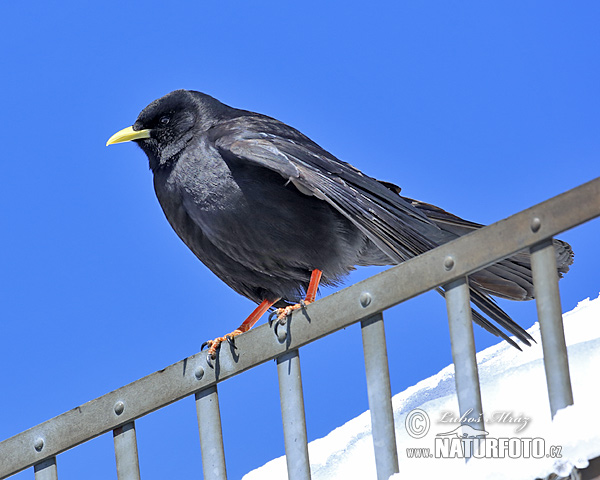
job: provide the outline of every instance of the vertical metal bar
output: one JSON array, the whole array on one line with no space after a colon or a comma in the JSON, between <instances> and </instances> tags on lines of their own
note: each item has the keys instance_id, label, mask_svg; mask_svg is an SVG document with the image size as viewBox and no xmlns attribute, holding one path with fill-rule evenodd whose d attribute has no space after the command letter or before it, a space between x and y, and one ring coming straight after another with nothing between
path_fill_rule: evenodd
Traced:
<instances>
[{"instance_id":1,"label":"vertical metal bar","mask_svg":"<svg viewBox=\"0 0 600 480\"><path fill-rule=\"evenodd\" d=\"M551 413L553 418L558 410L574 403L569 372L567 351L563 327L555 249L551 238L530 247L531 261L533 275L535 296L539 322Z\"/></svg>"},{"instance_id":2,"label":"vertical metal bar","mask_svg":"<svg viewBox=\"0 0 600 480\"><path fill-rule=\"evenodd\" d=\"M465 418L461 425L468 425L474 429L484 431L483 414L474 340L469 288L467 277L463 277L444 285L449 323L452 356L455 368L455 381L459 405L460 418ZM471 440L470 445L471 452L476 444ZM471 456L467 450L466 459ZM473 438L472 430L469 436Z\"/></svg>"},{"instance_id":3,"label":"vertical metal bar","mask_svg":"<svg viewBox=\"0 0 600 480\"><path fill-rule=\"evenodd\" d=\"M34 466L35 480L57 480L57 472L56 457L52 457L39 463Z\"/></svg>"},{"instance_id":4,"label":"vertical metal bar","mask_svg":"<svg viewBox=\"0 0 600 480\"><path fill-rule=\"evenodd\" d=\"M379 313L362 321L361 326L367 385L368 400L372 425L372 434L375 456L377 475L378 480L388 479L392 474L399 472L398 459L393 414L386 342L383 319L383 315Z\"/></svg>"},{"instance_id":5,"label":"vertical metal bar","mask_svg":"<svg viewBox=\"0 0 600 480\"><path fill-rule=\"evenodd\" d=\"M288 474L289 480L306 480L311 478L308 453L307 436L299 354L298 350L293 350L283 354L277 358L277 365L284 436Z\"/></svg>"},{"instance_id":6,"label":"vertical metal bar","mask_svg":"<svg viewBox=\"0 0 600 480\"><path fill-rule=\"evenodd\" d=\"M119 480L140 480L140 474L135 425L133 421L113 430L113 434L115 453L117 472L117 476Z\"/></svg>"},{"instance_id":7,"label":"vertical metal bar","mask_svg":"<svg viewBox=\"0 0 600 480\"><path fill-rule=\"evenodd\" d=\"M197 392L195 396L196 400L196 406L199 429L204 480L224 480L227 478L226 471L219 404L216 385Z\"/></svg>"}]
</instances>

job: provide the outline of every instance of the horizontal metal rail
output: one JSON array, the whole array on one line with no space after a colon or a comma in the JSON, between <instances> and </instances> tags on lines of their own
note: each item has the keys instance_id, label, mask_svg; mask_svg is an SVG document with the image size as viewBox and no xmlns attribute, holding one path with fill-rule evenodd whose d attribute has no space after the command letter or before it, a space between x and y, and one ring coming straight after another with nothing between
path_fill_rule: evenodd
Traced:
<instances>
[{"instance_id":1,"label":"horizontal metal rail","mask_svg":"<svg viewBox=\"0 0 600 480\"><path fill-rule=\"evenodd\" d=\"M207 364L205 352L196 354L38 425L0 443L0 479L47 460L72 447L131 422L140 417L251 368L364 319L436 287L447 284L587 221L600 216L600 177L494 224L467 235L338 292L295 312L287 322L287 337L281 342L269 325L263 325L237 338L235 352L224 343L214 369ZM319 321L307 322L308 317Z\"/></svg>"}]
</instances>

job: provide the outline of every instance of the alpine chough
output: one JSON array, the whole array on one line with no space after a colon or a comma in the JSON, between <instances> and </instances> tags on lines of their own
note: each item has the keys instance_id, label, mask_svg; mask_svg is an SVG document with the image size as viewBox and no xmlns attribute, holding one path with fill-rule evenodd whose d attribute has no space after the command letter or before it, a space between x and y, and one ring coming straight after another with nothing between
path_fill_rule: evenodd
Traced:
<instances>
[{"instance_id":1,"label":"alpine chough","mask_svg":"<svg viewBox=\"0 0 600 480\"><path fill-rule=\"evenodd\" d=\"M214 358L220 343L250 329L267 310L275 306L281 320L293 310L313 301L319 284L335 284L357 266L398 264L483 226L455 216L438 207L402 196L396 185L374 179L335 157L297 130L271 117L230 107L207 95L196 91L176 90L153 102L140 113L135 123L111 136L106 145L134 140L146 154L153 174L155 192L168 221L181 239L208 268L235 291L260 305L233 333L208 341L210 358ZM469 276L472 303L484 314L473 311L475 322L518 347L508 336L507 331L529 346L531 337L496 304L490 295L515 300L530 300L534 294L529 253L522 252ZM566 242L554 240L559 276L568 271L574 254Z\"/></svg>"}]
</instances>

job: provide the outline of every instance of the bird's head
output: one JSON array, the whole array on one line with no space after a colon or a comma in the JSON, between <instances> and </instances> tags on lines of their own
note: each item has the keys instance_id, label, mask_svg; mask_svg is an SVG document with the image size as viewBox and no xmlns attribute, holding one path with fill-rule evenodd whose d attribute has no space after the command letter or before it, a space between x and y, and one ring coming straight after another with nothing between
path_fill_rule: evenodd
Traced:
<instances>
[{"instance_id":1,"label":"bird's head","mask_svg":"<svg viewBox=\"0 0 600 480\"><path fill-rule=\"evenodd\" d=\"M184 148L194 137L194 133L205 131L220 117L219 111L226 107L215 99L199 92L184 90L176 90L150 103L139 115L136 121L132 126L122 129L109 138L106 145L132 141L138 144L149 158L150 167L153 171L162 166L173 162Z\"/></svg>"}]
</instances>

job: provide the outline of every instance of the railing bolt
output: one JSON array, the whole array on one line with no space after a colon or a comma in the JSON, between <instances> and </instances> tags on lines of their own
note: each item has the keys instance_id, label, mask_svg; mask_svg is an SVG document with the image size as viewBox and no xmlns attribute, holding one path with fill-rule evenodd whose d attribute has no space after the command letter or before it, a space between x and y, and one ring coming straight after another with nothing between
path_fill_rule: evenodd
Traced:
<instances>
[{"instance_id":1,"label":"railing bolt","mask_svg":"<svg viewBox=\"0 0 600 480\"><path fill-rule=\"evenodd\" d=\"M44 446L44 439L40 437L39 437L35 440L34 445L34 449L38 452L42 451L42 450Z\"/></svg>"},{"instance_id":2,"label":"railing bolt","mask_svg":"<svg viewBox=\"0 0 600 480\"><path fill-rule=\"evenodd\" d=\"M203 377L205 372L203 367L202 366L198 366L195 370L194 374L197 379L197 380L201 380Z\"/></svg>"},{"instance_id":3,"label":"railing bolt","mask_svg":"<svg viewBox=\"0 0 600 480\"><path fill-rule=\"evenodd\" d=\"M531 222L530 227L533 233L534 231L534 233L538 232L541 226L541 221L538 217L534 217Z\"/></svg>"},{"instance_id":4,"label":"railing bolt","mask_svg":"<svg viewBox=\"0 0 600 480\"><path fill-rule=\"evenodd\" d=\"M372 296L367 292L362 292L359 298L360 303L363 308L365 308L370 305L370 304L372 300Z\"/></svg>"},{"instance_id":5,"label":"railing bolt","mask_svg":"<svg viewBox=\"0 0 600 480\"><path fill-rule=\"evenodd\" d=\"M452 270L455 264L455 262L452 256L447 256L444 260L444 268L448 271Z\"/></svg>"},{"instance_id":6,"label":"railing bolt","mask_svg":"<svg viewBox=\"0 0 600 480\"><path fill-rule=\"evenodd\" d=\"M117 415L121 415L123 413L125 406L123 402L121 401L119 401L115 404L114 409L114 410Z\"/></svg>"}]
</instances>

